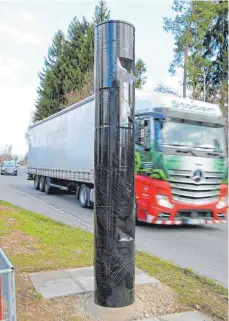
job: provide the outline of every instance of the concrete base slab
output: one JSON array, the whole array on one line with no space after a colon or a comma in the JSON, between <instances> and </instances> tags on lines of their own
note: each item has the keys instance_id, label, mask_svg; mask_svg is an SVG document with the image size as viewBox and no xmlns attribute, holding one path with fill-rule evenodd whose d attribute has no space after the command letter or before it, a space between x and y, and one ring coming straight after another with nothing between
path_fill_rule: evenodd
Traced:
<instances>
[{"instance_id":1,"label":"concrete base slab","mask_svg":"<svg viewBox=\"0 0 229 321\"><path fill-rule=\"evenodd\" d=\"M107 308L99 306L94 303L94 295L91 295L87 300L84 307L85 311L94 317L104 321L125 321L136 320L144 316L144 304L140 299L136 298L135 303L131 305L126 307L118 308Z\"/></svg>"},{"instance_id":2,"label":"concrete base slab","mask_svg":"<svg viewBox=\"0 0 229 321\"><path fill-rule=\"evenodd\" d=\"M191 312L186 312L173 314L165 316L156 317L147 319L142 319L138 321L212 321L211 319L201 313L197 311L193 311Z\"/></svg>"},{"instance_id":3,"label":"concrete base slab","mask_svg":"<svg viewBox=\"0 0 229 321\"><path fill-rule=\"evenodd\" d=\"M61 271L56 271L36 273L32 274L30 278L37 292L38 292L45 298L49 299L57 297L70 295L73 294L85 293L94 291L94 267L89 267L87 268L72 269ZM136 269L135 281L136 285L149 284L156 284L160 282L157 279L153 278L143 271L139 269Z\"/></svg>"}]
</instances>

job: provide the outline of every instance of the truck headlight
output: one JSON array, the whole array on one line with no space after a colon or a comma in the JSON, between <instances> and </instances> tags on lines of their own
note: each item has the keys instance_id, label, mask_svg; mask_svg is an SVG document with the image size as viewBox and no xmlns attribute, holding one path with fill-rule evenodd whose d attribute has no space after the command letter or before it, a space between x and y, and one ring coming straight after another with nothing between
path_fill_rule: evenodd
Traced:
<instances>
[{"instance_id":1,"label":"truck headlight","mask_svg":"<svg viewBox=\"0 0 229 321\"><path fill-rule=\"evenodd\" d=\"M156 194L156 199L158 204L161 206L172 209L174 206L175 205L171 204L168 197L164 195L158 194Z\"/></svg>"},{"instance_id":2,"label":"truck headlight","mask_svg":"<svg viewBox=\"0 0 229 321\"><path fill-rule=\"evenodd\" d=\"M228 198L227 197L224 197L220 198L220 199L218 203L217 202L216 208L219 209L226 207L228 204Z\"/></svg>"}]
</instances>

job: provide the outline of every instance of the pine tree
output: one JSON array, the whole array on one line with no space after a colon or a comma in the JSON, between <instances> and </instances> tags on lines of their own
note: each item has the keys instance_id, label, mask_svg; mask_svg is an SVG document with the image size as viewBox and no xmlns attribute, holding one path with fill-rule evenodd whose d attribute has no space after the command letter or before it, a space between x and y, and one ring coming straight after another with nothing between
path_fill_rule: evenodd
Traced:
<instances>
[{"instance_id":1,"label":"pine tree","mask_svg":"<svg viewBox=\"0 0 229 321\"><path fill-rule=\"evenodd\" d=\"M68 29L68 38L72 51L72 55L75 55L75 61L78 66L83 74L89 71L93 70L94 56L94 42L93 25L87 21L85 17L83 17L83 21L81 22L76 18L74 18L70 25Z\"/></svg>"},{"instance_id":2,"label":"pine tree","mask_svg":"<svg viewBox=\"0 0 229 321\"><path fill-rule=\"evenodd\" d=\"M172 64L170 66L170 71L173 75L177 67L184 67L183 96L186 97L186 84L193 90L192 98L200 99L203 92L203 77L206 77L207 101L214 102L220 101L224 105L227 100L227 89L228 73L227 69L228 43L228 1L198 1L174 0L173 9L176 13L175 18L164 18L164 27L165 31L170 32L174 35L175 42L174 57Z\"/></svg>"},{"instance_id":3,"label":"pine tree","mask_svg":"<svg viewBox=\"0 0 229 321\"><path fill-rule=\"evenodd\" d=\"M107 7L107 4L105 0L99 0L98 4L95 8L94 16L93 21L95 25L96 25L102 22L106 21L110 19L110 12Z\"/></svg>"},{"instance_id":4,"label":"pine tree","mask_svg":"<svg viewBox=\"0 0 229 321\"><path fill-rule=\"evenodd\" d=\"M82 23L75 17L70 24L68 30L68 40L66 44L65 57L63 63L65 70L66 78L64 87L66 94L75 90L77 91L84 86L84 79L86 73L93 70L94 57L93 36L93 29L92 24L87 21L85 17L83 17Z\"/></svg>"},{"instance_id":5,"label":"pine tree","mask_svg":"<svg viewBox=\"0 0 229 321\"><path fill-rule=\"evenodd\" d=\"M99 23L108 20L110 17L110 12L107 7L106 1L100 0L96 7L93 19L93 23L89 23L83 16L83 21L81 22L76 18L73 19L69 26L68 31L68 40L72 51L75 55L76 59L75 64L68 73L68 86L66 86L66 91L67 103L71 104L87 97L93 93L93 83L94 79L93 75L94 67L94 26ZM69 77L71 73L75 68L76 64L80 71L78 74L79 79L73 82L72 77ZM77 84L77 86L73 86L73 84ZM70 58L69 61L73 61Z\"/></svg>"},{"instance_id":6,"label":"pine tree","mask_svg":"<svg viewBox=\"0 0 229 321\"><path fill-rule=\"evenodd\" d=\"M205 49L204 53L204 57L211 61L208 72L207 79L207 86L209 94L212 98L218 95L221 105L224 110L228 108L228 1L214 1L212 11L214 15L213 16L211 23L207 29L203 45Z\"/></svg>"},{"instance_id":7,"label":"pine tree","mask_svg":"<svg viewBox=\"0 0 229 321\"><path fill-rule=\"evenodd\" d=\"M53 38L51 46L48 49L48 54L44 61L44 66L43 71L38 74L40 79L40 85L37 90L38 98L35 105L36 109L33 117L33 121L37 121L49 116L54 113L60 110L61 106L64 102L64 81L63 83L64 76L63 69L61 64L61 60L64 55L64 51L66 43L65 38L63 32L59 30L60 31L56 32Z\"/></svg>"},{"instance_id":8,"label":"pine tree","mask_svg":"<svg viewBox=\"0 0 229 321\"><path fill-rule=\"evenodd\" d=\"M195 32L195 27L193 24L193 10L195 5L193 0L174 0L172 9L176 12L176 16L173 18L164 17L164 31L173 33L175 43L174 44L175 48L174 49L174 58L171 64L169 69L170 73L174 75L177 68L183 68L184 72L183 73L183 97L186 97L187 77L187 68L189 52L189 49L193 43L193 36Z\"/></svg>"},{"instance_id":9,"label":"pine tree","mask_svg":"<svg viewBox=\"0 0 229 321\"><path fill-rule=\"evenodd\" d=\"M187 67L189 79L189 84L192 91L192 97L195 99L199 99L203 98L204 84L204 76L208 82L209 77L209 73L212 63L212 57L207 57L204 53L208 50L204 44L206 37L207 32L216 16L215 10L215 6L214 2L210 1L195 1L195 9L193 13L193 24L195 27L195 32L192 37L193 37L189 52L189 57ZM209 91L207 91L207 96L209 102L210 100ZM207 86L208 90L211 87Z\"/></svg>"},{"instance_id":10,"label":"pine tree","mask_svg":"<svg viewBox=\"0 0 229 321\"><path fill-rule=\"evenodd\" d=\"M65 75L62 68L61 61L58 60L54 66L50 69L46 71L46 76L42 88L38 88L38 98L36 102L36 109L34 114L33 121L38 121L43 119L61 110L66 102L64 89L64 85Z\"/></svg>"},{"instance_id":11,"label":"pine tree","mask_svg":"<svg viewBox=\"0 0 229 321\"><path fill-rule=\"evenodd\" d=\"M142 59L138 59L135 65L135 73L136 81L135 85L137 89L138 88L142 89L145 83L146 83L147 77L146 78L145 74L147 70L147 69L146 65Z\"/></svg>"},{"instance_id":12,"label":"pine tree","mask_svg":"<svg viewBox=\"0 0 229 321\"><path fill-rule=\"evenodd\" d=\"M94 55L94 25L107 20L110 18L110 12L107 7L106 1L100 0L95 9L95 13L93 18L93 22L88 22L84 16L81 21L76 17L70 22L66 39L63 32L59 30L54 36L51 46L49 47L47 57L45 57L43 70L39 73L40 85L37 90L38 94L38 98L36 102L36 109L34 114L33 121L40 120L53 114L66 107L70 103L74 102L74 97L78 100L84 98L92 93L93 85Z\"/></svg>"},{"instance_id":13,"label":"pine tree","mask_svg":"<svg viewBox=\"0 0 229 321\"><path fill-rule=\"evenodd\" d=\"M52 41L52 45L48 48L48 53L47 57L44 58L44 66L43 71L38 74L40 79L40 83L42 87L42 85L46 75L46 71L52 67L57 61L61 54L62 56L65 44L65 38L63 32L60 30L58 30L55 34Z\"/></svg>"},{"instance_id":14,"label":"pine tree","mask_svg":"<svg viewBox=\"0 0 229 321\"><path fill-rule=\"evenodd\" d=\"M49 116L59 111L66 106L67 101L66 98L66 93L75 88L79 89L83 84L83 76L79 66L79 58L77 55L77 51L80 47L80 43L76 49L74 46L74 41L65 40L64 35L62 31L58 31L54 36L52 44L49 48L47 58L46 57L43 72L39 74L40 80L40 86L37 91L38 93L38 98L36 102L36 110L34 114L34 121L40 120ZM80 40L81 35L88 23L84 19L82 23L78 23L81 29L78 34L78 43Z\"/></svg>"},{"instance_id":15,"label":"pine tree","mask_svg":"<svg viewBox=\"0 0 229 321\"><path fill-rule=\"evenodd\" d=\"M63 33L60 29L58 32L56 32L53 38L52 44L49 48L48 51L48 55L46 59L45 60L45 64L48 68L52 66L56 63L58 59L63 53L65 42L65 38Z\"/></svg>"}]
</instances>

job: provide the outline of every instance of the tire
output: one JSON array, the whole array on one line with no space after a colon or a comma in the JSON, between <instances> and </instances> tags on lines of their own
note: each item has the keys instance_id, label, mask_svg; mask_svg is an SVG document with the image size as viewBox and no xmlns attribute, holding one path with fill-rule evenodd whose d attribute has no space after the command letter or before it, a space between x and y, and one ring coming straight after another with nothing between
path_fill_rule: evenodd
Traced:
<instances>
[{"instance_id":1,"label":"tire","mask_svg":"<svg viewBox=\"0 0 229 321\"><path fill-rule=\"evenodd\" d=\"M51 194L53 192L53 188L50 186L51 182L50 178L48 177L45 178L44 190L46 194Z\"/></svg>"},{"instance_id":2,"label":"tire","mask_svg":"<svg viewBox=\"0 0 229 321\"><path fill-rule=\"evenodd\" d=\"M84 184L82 184L79 191L79 202L81 207L83 208L87 208L88 206L89 189L85 184Z\"/></svg>"},{"instance_id":3,"label":"tire","mask_svg":"<svg viewBox=\"0 0 229 321\"><path fill-rule=\"evenodd\" d=\"M15 175L13 176L17 176L17 172L13 174Z\"/></svg>"},{"instance_id":4,"label":"tire","mask_svg":"<svg viewBox=\"0 0 229 321\"><path fill-rule=\"evenodd\" d=\"M40 176L39 175L35 175L34 184L35 189L38 190L39 190Z\"/></svg>"},{"instance_id":5,"label":"tire","mask_svg":"<svg viewBox=\"0 0 229 321\"><path fill-rule=\"evenodd\" d=\"M40 178L39 186L39 190L42 192L46 191L45 190L45 178L46 177L42 176Z\"/></svg>"}]
</instances>

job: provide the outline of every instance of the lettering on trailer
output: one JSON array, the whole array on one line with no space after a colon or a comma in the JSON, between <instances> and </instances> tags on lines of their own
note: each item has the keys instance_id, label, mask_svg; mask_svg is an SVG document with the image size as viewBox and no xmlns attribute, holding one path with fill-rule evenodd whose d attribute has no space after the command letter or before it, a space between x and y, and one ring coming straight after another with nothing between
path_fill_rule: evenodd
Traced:
<instances>
[{"instance_id":1,"label":"lettering on trailer","mask_svg":"<svg viewBox=\"0 0 229 321\"><path fill-rule=\"evenodd\" d=\"M180 102L173 100L172 103L172 107L174 107L178 109L183 109L193 111L208 113L212 114L216 112L215 108L208 105L207 107L202 106L194 103L190 104L186 102L185 103L181 102Z\"/></svg>"}]
</instances>

